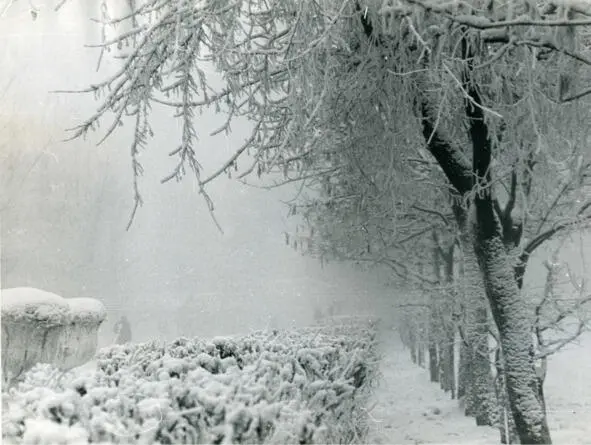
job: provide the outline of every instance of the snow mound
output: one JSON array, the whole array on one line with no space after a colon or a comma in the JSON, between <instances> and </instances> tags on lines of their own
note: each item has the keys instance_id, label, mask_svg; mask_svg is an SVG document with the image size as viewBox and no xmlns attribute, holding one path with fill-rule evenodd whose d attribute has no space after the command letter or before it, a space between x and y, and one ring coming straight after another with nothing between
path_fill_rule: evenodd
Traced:
<instances>
[{"instance_id":1,"label":"snow mound","mask_svg":"<svg viewBox=\"0 0 591 445\"><path fill-rule=\"evenodd\" d=\"M41 324L49 326L66 324L71 322L100 323L106 318L106 308L100 301L90 298L76 298L66 299L54 293L30 287L22 287L1 290L1 303L2 318L8 321L21 322L33 321L37 324Z\"/></svg>"},{"instance_id":2,"label":"snow mound","mask_svg":"<svg viewBox=\"0 0 591 445\"><path fill-rule=\"evenodd\" d=\"M37 324L43 324L49 326L60 325L67 322L70 311L70 307L64 298L56 294L38 289L25 287L6 289L1 291L1 311L3 321L22 322L26 322L33 321Z\"/></svg>"},{"instance_id":3,"label":"snow mound","mask_svg":"<svg viewBox=\"0 0 591 445\"><path fill-rule=\"evenodd\" d=\"M55 365L60 369L65 370L82 365L95 355L98 342L98 329L106 317L106 309L100 301L90 298L79 298L65 299L56 294L35 288L23 287L1 290L2 301L1 307L2 323L2 372L3 382L7 385L20 378L37 363L46 363Z\"/></svg>"},{"instance_id":4,"label":"snow mound","mask_svg":"<svg viewBox=\"0 0 591 445\"><path fill-rule=\"evenodd\" d=\"M88 444L88 433L82 428L78 426L69 426L57 423L44 419L25 419L25 434L23 439L24 443L43 445L82 445Z\"/></svg>"},{"instance_id":5,"label":"snow mound","mask_svg":"<svg viewBox=\"0 0 591 445\"><path fill-rule=\"evenodd\" d=\"M70 317L72 322L89 323L102 323L106 318L107 313L104 305L98 300L91 298L72 298L66 300L70 311Z\"/></svg>"}]
</instances>

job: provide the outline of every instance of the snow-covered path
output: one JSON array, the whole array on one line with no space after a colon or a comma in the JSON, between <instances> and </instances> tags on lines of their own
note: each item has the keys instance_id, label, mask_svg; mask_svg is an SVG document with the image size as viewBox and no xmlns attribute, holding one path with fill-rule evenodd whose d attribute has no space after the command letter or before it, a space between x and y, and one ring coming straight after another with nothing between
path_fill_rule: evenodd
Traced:
<instances>
[{"instance_id":1,"label":"snow-covered path","mask_svg":"<svg viewBox=\"0 0 591 445\"><path fill-rule=\"evenodd\" d=\"M423 443L452 444L482 444L499 443L498 431L489 427L477 427L473 418L465 417L458 406L458 402L450 399L449 395L440 390L437 384L430 383L428 373L411 362L409 354L398 341L398 332L391 330L382 333L382 380L375 394L375 400L369 405L370 429L368 444L418 444Z\"/></svg>"},{"instance_id":2,"label":"snow-covered path","mask_svg":"<svg viewBox=\"0 0 591 445\"><path fill-rule=\"evenodd\" d=\"M408 352L400 344L398 334L394 329L382 333L382 380L369 407L370 421L369 444L499 444L499 433L491 427L477 427L473 419L464 416L456 400L452 400L435 384L429 382L428 371L412 363ZM549 424L554 444L591 444L591 386L588 382L591 372L591 334L586 333L577 341L550 358L545 388Z\"/></svg>"}]
</instances>

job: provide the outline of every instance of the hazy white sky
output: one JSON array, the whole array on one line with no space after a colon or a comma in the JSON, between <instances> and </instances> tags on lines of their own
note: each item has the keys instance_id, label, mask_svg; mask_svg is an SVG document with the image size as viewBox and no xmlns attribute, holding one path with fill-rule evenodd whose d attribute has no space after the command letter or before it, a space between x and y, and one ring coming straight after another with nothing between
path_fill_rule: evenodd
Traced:
<instances>
[{"instance_id":1,"label":"hazy white sky","mask_svg":"<svg viewBox=\"0 0 591 445\"><path fill-rule=\"evenodd\" d=\"M173 148L177 133L176 122L161 110L154 110L155 139L141 156L146 172L140 186L145 201L130 232L124 232L132 203L129 137L124 130L99 149L90 141L61 142L64 130L90 114L96 105L91 96L51 94L50 90L83 88L115 66L114 62L98 75L94 71L98 52L82 48L85 42L96 42L100 36L85 15L98 13L84 8L81 1L71 0L58 14L41 2L35 2L41 13L33 22L26 3L17 1L0 21L0 90L2 121L11 130L4 133L2 151L22 150L42 156L32 169L24 161L16 166L19 187L11 187L11 207L3 213L2 235L3 255L10 267L4 267L2 287L30 285L69 296L92 296L102 299L116 315L118 308L130 314L130 319L144 337L159 329L168 335L189 334L218 334L264 326L272 321L279 325L310 322L315 304L325 306L333 298L352 302L348 306L366 309L372 305L362 303L368 296L386 292L381 280L339 264L321 270L319 263L286 247L282 233L295 223L286 219L286 209L278 199L288 199L294 190L263 191L222 178L209 189L224 233L220 234L210 218L202 198L197 195L190 177L181 183L159 184L176 160L166 157ZM230 137L213 141L205 135L220 122L213 114L198 117L198 127L202 132L199 151L205 170L213 171L244 138L249 126L234 126ZM96 214L79 220L75 219L83 200L93 200L97 203L83 208ZM47 187L64 192L46 194Z\"/></svg>"},{"instance_id":2,"label":"hazy white sky","mask_svg":"<svg viewBox=\"0 0 591 445\"><path fill-rule=\"evenodd\" d=\"M61 143L65 130L89 115L97 104L91 96L51 94L50 90L83 88L115 67L114 61L96 74L97 50L83 48L84 43L98 42L98 29L86 17L99 14L95 0L70 0L58 14L52 10L54 2L33 1L40 13L33 22L26 1L15 2L0 20L0 129L0 147L4 162L8 153L23 152L41 156L32 168L30 160L13 165L17 182L10 189L10 207L2 213L3 287L30 285L69 296L93 296L103 300L116 316L118 310L126 311L143 338L161 331L167 335L190 334L216 334L265 326L273 316L279 325L310 322L314 304L325 305L332 298L350 301L349 308L367 309L375 306L366 302L393 294L375 275L352 270L350 266L334 265L321 270L317 261L302 256L285 246L282 232L293 228L279 199L288 199L294 190L285 189L269 192L248 187L223 178L209 188L224 235L219 234L190 178L181 183L159 184L160 179L168 173L175 160L168 158L178 131L174 120L157 108L154 114L155 138L141 158L147 173L140 184L145 201L130 232L124 232L132 203L129 139L125 130L97 149L91 140ZM198 152L206 171L212 171L243 141L249 126L234 126L230 137L213 141L205 135L220 122L215 116L206 114L197 119L202 135ZM576 241L567 255L576 270L585 270L576 248L589 242L589 238ZM534 264L532 282L542 287L541 268ZM76 218L82 207L85 218Z\"/></svg>"}]
</instances>

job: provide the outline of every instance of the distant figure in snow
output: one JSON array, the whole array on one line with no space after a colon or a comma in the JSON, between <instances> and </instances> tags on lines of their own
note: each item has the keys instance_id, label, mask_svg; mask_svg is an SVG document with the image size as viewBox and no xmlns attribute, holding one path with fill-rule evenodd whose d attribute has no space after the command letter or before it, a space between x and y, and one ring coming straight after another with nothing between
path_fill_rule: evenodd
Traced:
<instances>
[{"instance_id":1,"label":"distant figure in snow","mask_svg":"<svg viewBox=\"0 0 591 445\"><path fill-rule=\"evenodd\" d=\"M132 337L131 333L131 329L129 321L124 314L114 325L115 341L116 344L122 344L130 342Z\"/></svg>"},{"instance_id":2,"label":"distant figure in snow","mask_svg":"<svg viewBox=\"0 0 591 445\"><path fill-rule=\"evenodd\" d=\"M324 315L322 311L319 307L315 307L314 312L314 321L317 323L321 321L324 317Z\"/></svg>"}]
</instances>

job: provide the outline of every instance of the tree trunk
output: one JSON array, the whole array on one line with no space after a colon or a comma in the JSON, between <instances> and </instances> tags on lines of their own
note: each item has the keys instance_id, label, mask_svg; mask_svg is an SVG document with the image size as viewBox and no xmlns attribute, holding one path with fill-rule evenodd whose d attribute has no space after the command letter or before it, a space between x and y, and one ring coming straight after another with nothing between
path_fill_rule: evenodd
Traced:
<instances>
[{"instance_id":1,"label":"tree trunk","mask_svg":"<svg viewBox=\"0 0 591 445\"><path fill-rule=\"evenodd\" d=\"M415 331L412 327L409 330L409 346L411 359L414 364L417 364L418 360L418 344Z\"/></svg>"},{"instance_id":2,"label":"tree trunk","mask_svg":"<svg viewBox=\"0 0 591 445\"><path fill-rule=\"evenodd\" d=\"M403 346L410 349L411 347L409 327L407 321L406 323L405 317L400 317L399 320L399 326L398 330L399 332L400 340Z\"/></svg>"},{"instance_id":3,"label":"tree trunk","mask_svg":"<svg viewBox=\"0 0 591 445\"><path fill-rule=\"evenodd\" d=\"M418 364L420 367L425 368L425 356L424 343L421 338L419 341L417 350Z\"/></svg>"},{"instance_id":4,"label":"tree trunk","mask_svg":"<svg viewBox=\"0 0 591 445\"><path fill-rule=\"evenodd\" d=\"M430 339L429 347L428 350L429 360L430 382L439 382L439 362L437 348L434 339Z\"/></svg>"},{"instance_id":5,"label":"tree trunk","mask_svg":"<svg viewBox=\"0 0 591 445\"><path fill-rule=\"evenodd\" d=\"M448 361L447 353L448 354L447 346L446 342L447 338L444 336L438 343L437 347L439 352L438 371L438 377L440 384L441 389L445 392L449 391L448 371L447 367Z\"/></svg>"},{"instance_id":6,"label":"tree trunk","mask_svg":"<svg viewBox=\"0 0 591 445\"><path fill-rule=\"evenodd\" d=\"M503 368L503 362L501 350L499 348L496 353L495 360L497 372L496 381L496 385L497 397L499 401L499 409L497 421L500 432L502 444L519 444L519 439L511 410L507 393L505 372Z\"/></svg>"},{"instance_id":7,"label":"tree trunk","mask_svg":"<svg viewBox=\"0 0 591 445\"><path fill-rule=\"evenodd\" d=\"M491 372L491 365L489 357L489 332L488 305L481 271L479 267L474 247L472 226L465 215L460 221L464 271L463 284L466 307L466 319L465 334L468 345L467 358L470 362L470 369L471 375L468 381L470 385L466 390L465 406L467 415L471 415L475 417L477 425L492 425L497 405L496 397Z\"/></svg>"},{"instance_id":8,"label":"tree trunk","mask_svg":"<svg viewBox=\"0 0 591 445\"><path fill-rule=\"evenodd\" d=\"M442 391L451 392L451 398L455 399L455 382L456 378L455 373L455 326L453 313L452 309L449 309L453 302L447 299L447 306L444 310L443 314L440 315L441 333L438 344L439 358L439 378Z\"/></svg>"},{"instance_id":9,"label":"tree trunk","mask_svg":"<svg viewBox=\"0 0 591 445\"><path fill-rule=\"evenodd\" d=\"M540 396L539 387L534 365L534 347L530 314L516 283L511 259L505 248L502 237L502 229L494 209L490 193L485 193L475 199L477 219L476 242L476 251L484 277L485 286L493 317L498 328L502 351L507 388L511 409L521 444L550 444L551 439L544 410L544 404Z\"/></svg>"},{"instance_id":10,"label":"tree trunk","mask_svg":"<svg viewBox=\"0 0 591 445\"><path fill-rule=\"evenodd\" d=\"M467 39L462 39L459 46L466 64L462 77L462 85L465 90L465 111L472 148L472 166L465 155L441 133L437 131L437 120L430 103L425 99L421 104L422 129L428 149L437 161L457 193L460 202L473 196L476 213L475 250L483 276L487 297L495 324L498 328L503 355L508 397L520 442L524 444L550 444L551 439L534 368L534 353L530 313L519 291L512 260L503 241L503 231L494 205L499 203L492 197L494 185L492 174L493 145L484 111L483 103L477 83L470 81L474 59L472 52L474 45L468 43Z\"/></svg>"},{"instance_id":11,"label":"tree trunk","mask_svg":"<svg viewBox=\"0 0 591 445\"><path fill-rule=\"evenodd\" d=\"M440 384L440 388L445 392L448 392L449 390L446 371L447 357L447 350L445 344L445 337L442 341L438 342L437 348L439 353L438 370L438 379Z\"/></svg>"},{"instance_id":12,"label":"tree trunk","mask_svg":"<svg viewBox=\"0 0 591 445\"><path fill-rule=\"evenodd\" d=\"M439 376L442 390L446 392L450 392L452 400L456 397L455 382L455 369L454 364L455 360L454 341L454 330L448 326L445 326L445 332L442 340L439 344L440 357L439 366Z\"/></svg>"},{"instance_id":13,"label":"tree trunk","mask_svg":"<svg viewBox=\"0 0 591 445\"><path fill-rule=\"evenodd\" d=\"M468 355L468 347L462 339L460 343L459 365L458 376L458 383L457 396L459 400L466 397L471 386L471 364Z\"/></svg>"},{"instance_id":14,"label":"tree trunk","mask_svg":"<svg viewBox=\"0 0 591 445\"><path fill-rule=\"evenodd\" d=\"M442 320L439 315L439 292L436 290L430 290L430 300L428 318L428 352L430 379L431 382L439 382L439 355L437 345L437 339L441 337L441 324ZM432 261L433 273L436 283L441 283L441 262L440 249L437 232L434 228L432 234L434 243L432 249Z\"/></svg>"},{"instance_id":15,"label":"tree trunk","mask_svg":"<svg viewBox=\"0 0 591 445\"><path fill-rule=\"evenodd\" d=\"M445 307L441 312L442 339L439 345L441 354L441 384L443 391L450 392L453 400L456 396L456 390L455 385L456 381L455 368L455 354L456 312L458 308L457 294L452 287L454 279L454 262L455 240L453 241L446 251L440 256L443 261L444 279L447 286L448 293Z\"/></svg>"},{"instance_id":16,"label":"tree trunk","mask_svg":"<svg viewBox=\"0 0 591 445\"><path fill-rule=\"evenodd\" d=\"M470 390L472 394L469 400L475 404L473 411L477 426L493 425L494 417L497 407L496 395L494 391L494 386L491 373L491 369L489 357L488 330L488 312L486 307L481 306L476 309L475 318L476 325L474 334L472 337L472 346L471 350L472 358L472 370L473 378Z\"/></svg>"},{"instance_id":17,"label":"tree trunk","mask_svg":"<svg viewBox=\"0 0 591 445\"><path fill-rule=\"evenodd\" d=\"M448 383L448 387L451 394L451 399L457 398L455 366L455 330L452 328L448 334L447 341L448 339L446 358L447 358L446 371L446 379Z\"/></svg>"},{"instance_id":18,"label":"tree trunk","mask_svg":"<svg viewBox=\"0 0 591 445\"><path fill-rule=\"evenodd\" d=\"M428 359L429 363L430 382L439 382L439 354L437 346L438 340L441 336L441 319L439 316L438 303L436 294L432 291L433 293L430 300L428 319L427 346Z\"/></svg>"}]
</instances>

